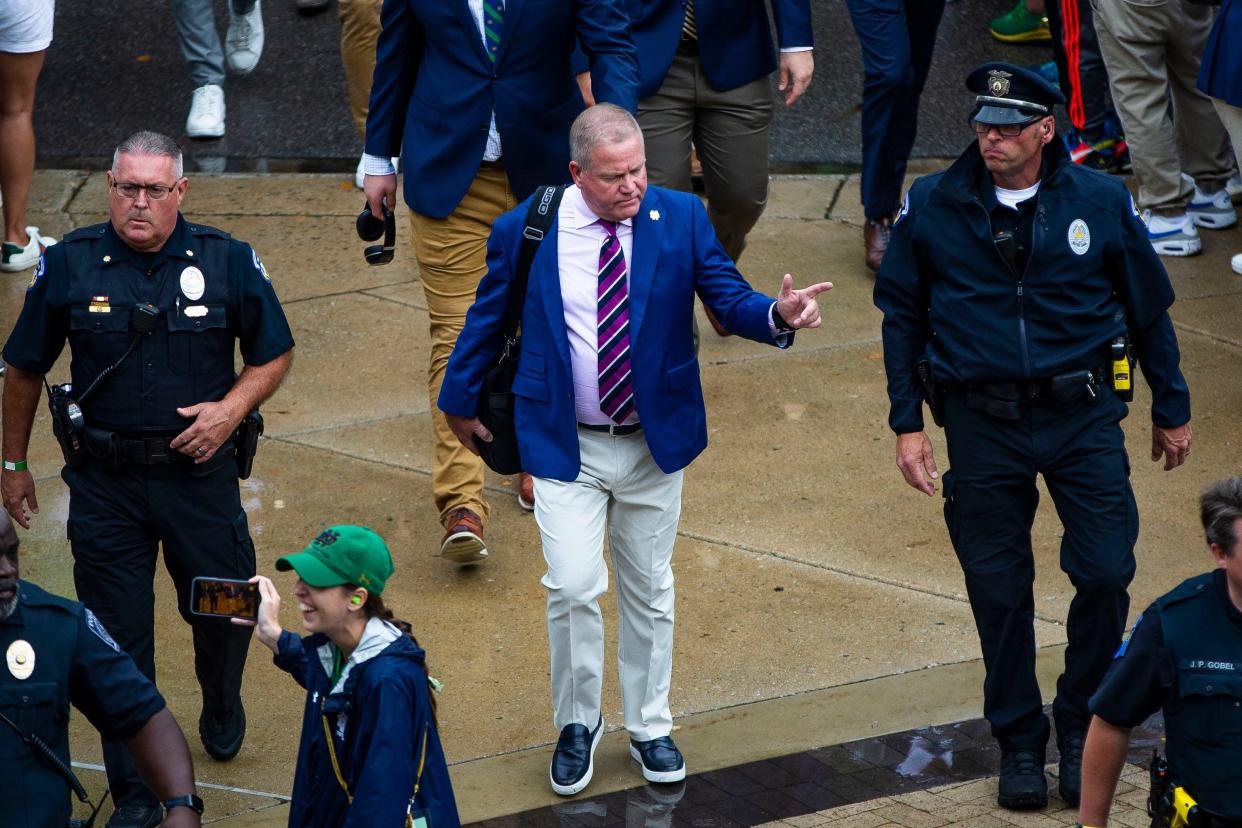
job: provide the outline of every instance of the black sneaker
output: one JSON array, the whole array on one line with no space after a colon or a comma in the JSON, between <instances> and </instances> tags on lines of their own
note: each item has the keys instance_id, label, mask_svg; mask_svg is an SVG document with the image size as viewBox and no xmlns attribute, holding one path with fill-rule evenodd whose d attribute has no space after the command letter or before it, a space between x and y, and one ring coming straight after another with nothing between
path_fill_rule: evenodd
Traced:
<instances>
[{"instance_id":1,"label":"black sneaker","mask_svg":"<svg viewBox=\"0 0 1242 828\"><path fill-rule=\"evenodd\" d=\"M1044 808L1047 803L1047 783L1044 772L1044 755L1042 751L1026 750L1002 751L998 796L998 805L1013 810L1031 810Z\"/></svg>"},{"instance_id":2,"label":"black sneaker","mask_svg":"<svg viewBox=\"0 0 1242 828\"><path fill-rule=\"evenodd\" d=\"M163 818L163 808L158 804L149 805L137 804L129 804L118 807L106 823L106 828L154 828L160 824Z\"/></svg>"},{"instance_id":3,"label":"black sneaker","mask_svg":"<svg viewBox=\"0 0 1242 828\"><path fill-rule=\"evenodd\" d=\"M246 731L246 714L239 699L235 710L218 719L204 708L199 721L199 734L203 745L209 756L217 761L229 761L237 755L243 743Z\"/></svg>"},{"instance_id":4,"label":"black sneaker","mask_svg":"<svg viewBox=\"0 0 1242 828\"><path fill-rule=\"evenodd\" d=\"M564 727L560 735L549 770L551 787L556 794L563 796L573 795L584 789L591 780L593 773L593 754L603 735L602 715L594 730L588 730L586 726L581 724L571 724Z\"/></svg>"},{"instance_id":5,"label":"black sneaker","mask_svg":"<svg viewBox=\"0 0 1242 828\"><path fill-rule=\"evenodd\" d=\"M1063 736L1058 732L1058 747L1060 752L1058 790L1061 799L1067 804L1073 806L1079 806L1081 788L1081 774L1084 739L1082 733L1071 733Z\"/></svg>"}]
</instances>

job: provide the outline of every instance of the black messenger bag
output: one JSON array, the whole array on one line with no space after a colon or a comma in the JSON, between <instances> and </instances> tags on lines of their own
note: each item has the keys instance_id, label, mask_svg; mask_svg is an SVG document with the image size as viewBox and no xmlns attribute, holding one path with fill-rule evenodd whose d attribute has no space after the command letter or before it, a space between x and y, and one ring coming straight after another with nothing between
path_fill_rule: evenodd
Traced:
<instances>
[{"instance_id":1,"label":"black messenger bag","mask_svg":"<svg viewBox=\"0 0 1242 828\"><path fill-rule=\"evenodd\" d=\"M564 190L563 186L543 186L538 189L528 208L522 242L503 324L503 345L497 362L483 374L477 418L492 434L492 442L487 442L474 435L474 444L485 464L497 473L511 475L523 470L515 424L515 400L512 389L520 354L520 339L518 334L531 264L540 243L552 225Z\"/></svg>"}]
</instances>

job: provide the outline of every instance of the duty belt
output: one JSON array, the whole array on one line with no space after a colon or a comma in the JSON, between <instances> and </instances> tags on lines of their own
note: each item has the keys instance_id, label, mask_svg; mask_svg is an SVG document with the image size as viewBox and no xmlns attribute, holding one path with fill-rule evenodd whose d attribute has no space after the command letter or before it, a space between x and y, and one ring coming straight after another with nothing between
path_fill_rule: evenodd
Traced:
<instances>
[{"instance_id":1,"label":"duty belt","mask_svg":"<svg viewBox=\"0 0 1242 828\"><path fill-rule=\"evenodd\" d=\"M1058 375L1050 378L1009 382L965 383L966 391L985 395L997 400L1012 402L1027 400L1039 400L1061 402L1070 402L1086 396L1093 396L1095 387L1105 384L1108 373L1102 366L1091 369L1083 369Z\"/></svg>"},{"instance_id":2,"label":"duty belt","mask_svg":"<svg viewBox=\"0 0 1242 828\"><path fill-rule=\"evenodd\" d=\"M162 465L188 460L186 456L170 447L171 438L161 437L132 438L116 435L114 443L117 460L121 463L144 465Z\"/></svg>"}]
</instances>

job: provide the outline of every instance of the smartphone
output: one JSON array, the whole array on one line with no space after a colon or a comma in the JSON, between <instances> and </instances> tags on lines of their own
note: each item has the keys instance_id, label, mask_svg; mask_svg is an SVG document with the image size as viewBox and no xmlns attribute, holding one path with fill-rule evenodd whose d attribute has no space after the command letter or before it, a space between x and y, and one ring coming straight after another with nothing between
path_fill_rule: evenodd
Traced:
<instances>
[{"instance_id":1,"label":"smartphone","mask_svg":"<svg viewBox=\"0 0 1242 828\"><path fill-rule=\"evenodd\" d=\"M203 577L195 577L192 582L190 610L194 615L229 618L237 617L252 620L257 620L259 601L258 585L244 580Z\"/></svg>"}]
</instances>

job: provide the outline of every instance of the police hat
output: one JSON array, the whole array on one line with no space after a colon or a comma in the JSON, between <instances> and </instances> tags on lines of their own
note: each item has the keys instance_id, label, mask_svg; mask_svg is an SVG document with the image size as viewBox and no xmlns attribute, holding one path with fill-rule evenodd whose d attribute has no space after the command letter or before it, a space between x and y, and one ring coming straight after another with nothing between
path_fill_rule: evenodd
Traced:
<instances>
[{"instance_id":1,"label":"police hat","mask_svg":"<svg viewBox=\"0 0 1242 828\"><path fill-rule=\"evenodd\" d=\"M1066 104L1066 99L1058 88L1036 72L1002 62L989 62L977 67L968 74L966 81L967 88L976 94L976 105L971 118L981 123L994 125L1025 124L1052 114L1052 107L1057 104Z\"/></svg>"}]
</instances>

